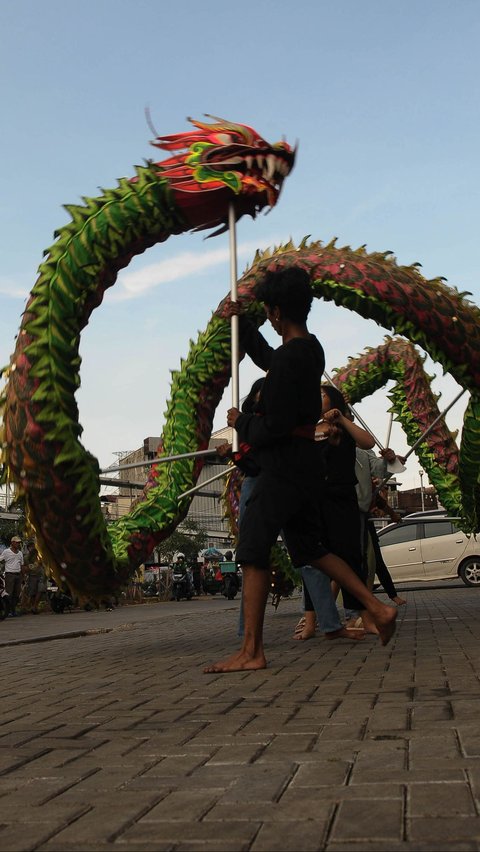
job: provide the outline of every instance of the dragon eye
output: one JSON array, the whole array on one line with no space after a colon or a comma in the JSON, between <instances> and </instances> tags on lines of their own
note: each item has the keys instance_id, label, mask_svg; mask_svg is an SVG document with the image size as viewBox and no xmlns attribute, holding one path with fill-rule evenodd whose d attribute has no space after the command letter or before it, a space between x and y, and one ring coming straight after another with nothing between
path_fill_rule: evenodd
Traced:
<instances>
[{"instance_id":1,"label":"dragon eye","mask_svg":"<svg viewBox=\"0 0 480 852\"><path fill-rule=\"evenodd\" d=\"M227 134L219 133L220 134L216 134L216 138L219 143L226 145L228 145L232 144L232 138L231 136Z\"/></svg>"}]
</instances>

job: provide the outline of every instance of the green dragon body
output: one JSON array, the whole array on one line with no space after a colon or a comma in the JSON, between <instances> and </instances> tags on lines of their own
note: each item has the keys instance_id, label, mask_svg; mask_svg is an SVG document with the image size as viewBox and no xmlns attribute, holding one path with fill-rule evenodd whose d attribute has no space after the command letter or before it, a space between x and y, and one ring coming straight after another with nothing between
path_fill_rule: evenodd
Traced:
<instances>
[{"instance_id":1,"label":"green dragon body","mask_svg":"<svg viewBox=\"0 0 480 852\"><path fill-rule=\"evenodd\" d=\"M426 374L423 365L425 358L418 353L414 345L402 338L387 338L384 344L375 349L368 349L358 358L350 359L347 366L336 371L334 382L353 404L384 386L388 380L396 380L388 394L391 404L390 411L401 424L411 447L419 441L416 453L420 463L427 473L430 481L435 487L445 508L454 515L462 515L462 504L459 474L459 453L455 438L438 412L437 399L430 387L432 378Z\"/></svg>"},{"instance_id":2,"label":"green dragon body","mask_svg":"<svg viewBox=\"0 0 480 852\"><path fill-rule=\"evenodd\" d=\"M188 459L153 469L143 496L129 515L107 530L99 501L99 463L82 447L75 394L80 382L79 336L107 289L134 255L174 234L194 229L226 226L230 205L234 202L236 218L275 204L284 179L294 164L294 153L285 141L271 146L251 128L217 119L212 125L193 121L196 131L158 138L153 144L173 153L169 159L137 168L137 178L120 180L118 187L80 205L66 207L73 220L56 233L57 241L49 248L26 306L14 354L5 373L8 380L3 401L3 459L7 474L25 495L28 519L35 532L41 557L52 574L86 599L121 588L158 542L170 534L187 513L191 498L178 502L179 495L196 483L203 462ZM174 377L172 400L163 437L163 448L169 455L208 447L214 413L228 379L228 326L217 318L192 349L183 374Z\"/></svg>"},{"instance_id":3,"label":"green dragon body","mask_svg":"<svg viewBox=\"0 0 480 852\"><path fill-rule=\"evenodd\" d=\"M276 202L283 179L293 164L294 154L284 142L272 147L247 127L225 124L197 125L199 131L160 139L157 144L172 151L189 146L188 156L175 154L169 160L137 169L137 178L69 210L73 221L60 231L42 266L24 314L15 352L6 371L8 380L3 401L4 414L3 459L7 473L25 494L29 521L35 531L40 551L51 572L84 597L97 597L120 587L160 540L167 538L187 513L192 497L178 498L197 481L203 462L189 458L154 466L142 495L128 516L106 527L99 503L99 464L80 444L81 429L74 395L79 383L79 335L107 288L133 256L154 243L187 229L223 225L231 199L239 216ZM420 345L471 394L459 457L448 429L420 447L419 455L434 484L452 494L449 505L462 512L467 530L478 530L480 346L477 333L479 310L441 280L426 281L415 267L399 267L391 256L304 242L300 247L286 246L257 258L238 283L238 300L259 326L266 319L254 296L254 287L267 270L298 263L309 272L314 295L347 307ZM225 317L226 296L174 374L161 443L165 455L188 453L207 447L215 411L230 377L230 323ZM398 380L392 395L394 408L412 440L434 419L434 398L424 381L424 412L417 406L419 374L392 341L378 357L368 352L362 364L353 362L335 378L355 401L392 377Z\"/></svg>"},{"instance_id":4,"label":"green dragon body","mask_svg":"<svg viewBox=\"0 0 480 852\"><path fill-rule=\"evenodd\" d=\"M335 302L420 345L470 394L458 457L454 438L443 423L441 433L435 431L417 448L417 455L440 492L442 501L463 518L463 528L470 533L480 529L480 495L478 484L480 469L480 338L478 333L480 310L461 293L446 285L442 279L425 280L416 266L399 267L390 252L367 254L366 249L337 248L334 243L303 242L298 248L290 244L258 258L238 283L238 299L244 311L256 318L258 325L264 320L254 299L254 289L267 270L274 270L290 265L299 265L308 272L315 297ZM337 375L336 382L345 389L352 401L360 399L385 384L389 378L400 377L403 371L407 385L398 382L392 394L394 409L412 444L439 415L427 376L421 379L421 393L414 383L421 377L418 368L412 373L411 354L406 358L406 349L399 358L398 343L368 353ZM217 308L217 314L223 315L228 297Z\"/></svg>"}]
</instances>

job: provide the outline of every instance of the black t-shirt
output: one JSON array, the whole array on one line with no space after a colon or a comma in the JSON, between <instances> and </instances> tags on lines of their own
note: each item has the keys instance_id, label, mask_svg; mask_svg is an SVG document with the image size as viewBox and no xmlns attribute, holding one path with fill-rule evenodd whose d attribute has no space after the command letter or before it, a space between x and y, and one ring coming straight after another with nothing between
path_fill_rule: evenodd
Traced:
<instances>
[{"instance_id":1,"label":"black t-shirt","mask_svg":"<svg viewBox=\"0 0 480 852\"><path fill-rule=\"evenodd\" d=\"M299 482L306 477L317 476L318 451L314 441L292 436L292 431L299 426L315 426L321 415L321 382L325 364L323 348L314 335L303 338L294 338L274 351L255 328L250 327L247 334L241 332L241 345L258 365L268 370L255 414L241 414L237 420L236 429L241 440L250 445L261 468Z\"/></svg>"}]
</instances>

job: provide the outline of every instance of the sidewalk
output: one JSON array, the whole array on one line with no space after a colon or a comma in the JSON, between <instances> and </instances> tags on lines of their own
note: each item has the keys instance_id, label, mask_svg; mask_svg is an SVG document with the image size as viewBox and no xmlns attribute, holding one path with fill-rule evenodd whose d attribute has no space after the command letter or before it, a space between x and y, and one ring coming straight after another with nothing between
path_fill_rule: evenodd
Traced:
<instances>
[{"instance_id":1,"label":"sidewalk","mask_svg":"<svg viewBox=\"0 0 480 852\"><path fill-rule=\"evenodd\" d=\"M408 606L400 608L398 634L386 649L372 636L361 643L329 642L322 638L303 643L290 640L298 615L299 599L267 609L266 640L269 668L262 672L203 676L202 665L220 658L235 648L238 602L208 597L189 602L124 607L113 612L28 616L0 623L2 694L0 729L0 851L163 850L246 850L274 852L285 850L383 850L480 850L480 593L465 587L408 592Z\"/></svg>"}]
</instances>

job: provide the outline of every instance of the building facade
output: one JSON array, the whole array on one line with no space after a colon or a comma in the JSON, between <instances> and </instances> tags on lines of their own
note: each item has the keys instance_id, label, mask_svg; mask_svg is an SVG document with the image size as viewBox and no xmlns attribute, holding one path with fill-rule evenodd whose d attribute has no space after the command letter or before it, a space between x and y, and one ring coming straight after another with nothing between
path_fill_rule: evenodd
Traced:
<instances>
[{"instance_id":1,"label":"building facade","mask_svg":"<svg viewBox=\"0 0 480 852\"><path fill-rule=\"evenodd\" d=\"M208 541L207 547L214 547L224 550L232 547L233 543L231 539L229 524L224 517L222 495L225 485L225 479L229 466L223 461L213 455L207 457L197 483L198 491L194 494L187 518L207 533ZM156 460L160 437L146 437L142 446L132 452L124 452L119 460L118 485L112 485L115 480L109 479L109 490L115 489L115 493L106 493L101 496L103 510L107 520L113 521L128 513L135 501L139 497L148 477L149 463ZM232 431L229 426L212 434L209 444L209 450L232 440ZM219 474L223 474L213 481L208 481Z\"/></svg>"}]
</instances>

